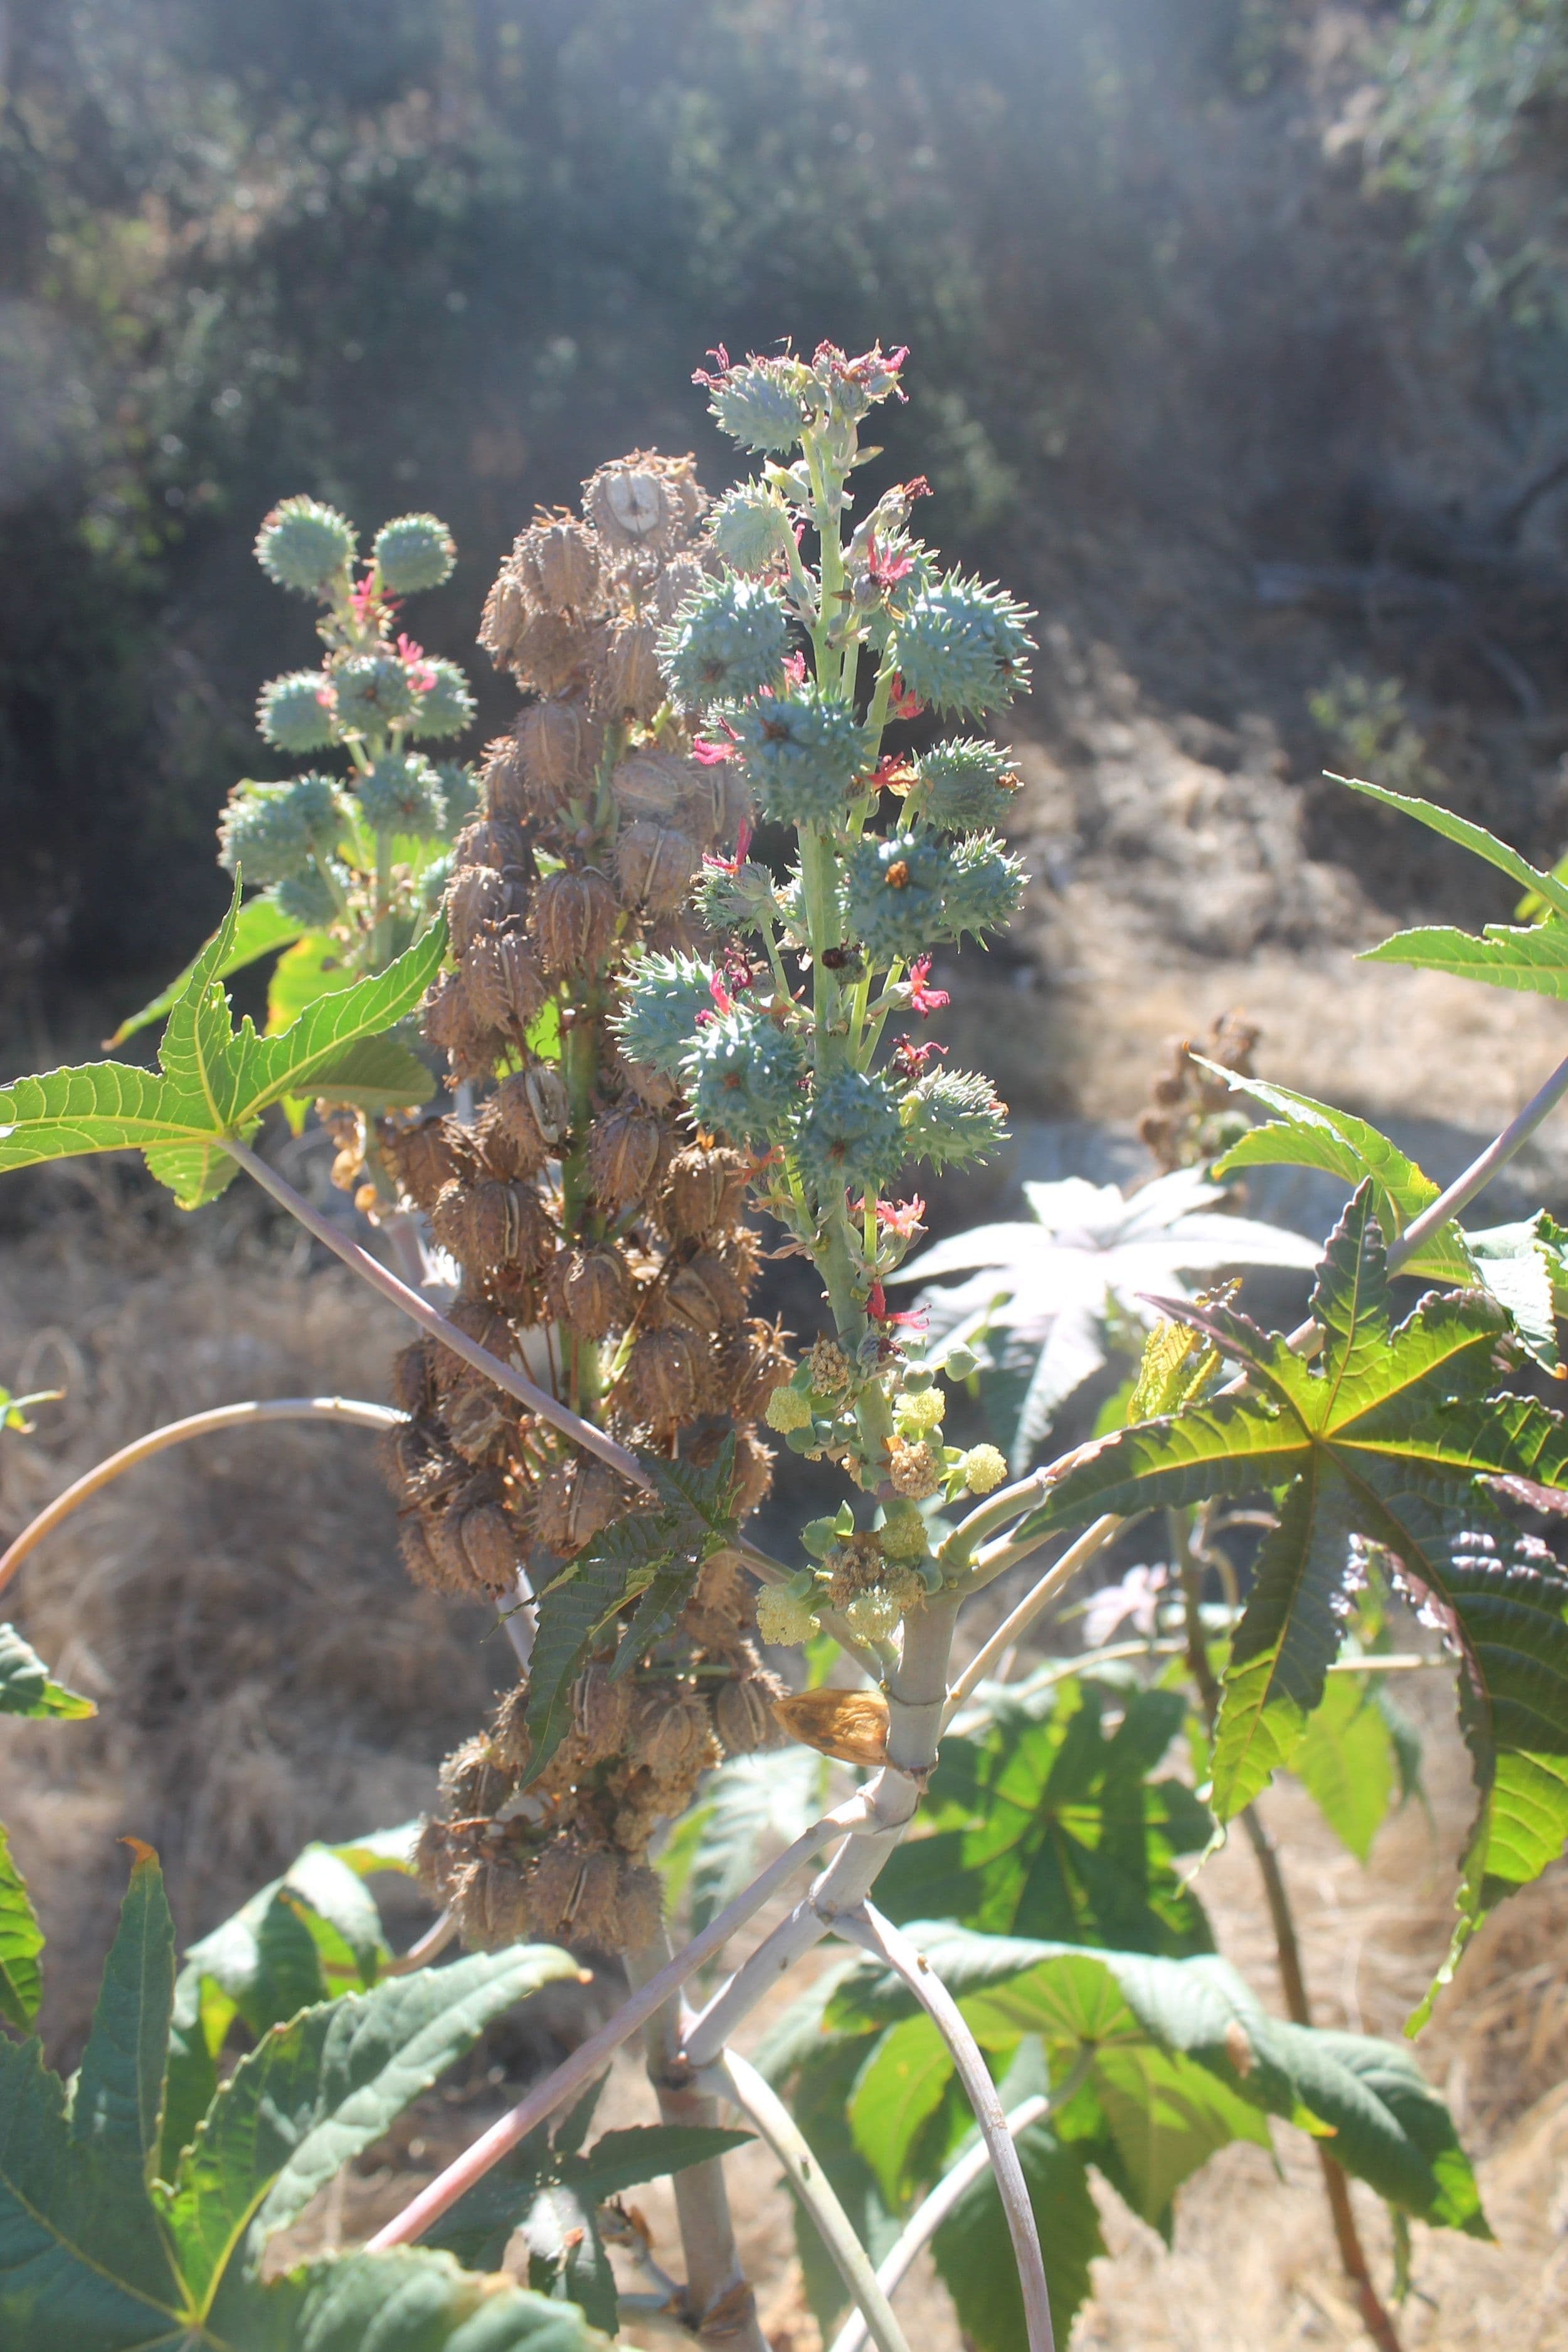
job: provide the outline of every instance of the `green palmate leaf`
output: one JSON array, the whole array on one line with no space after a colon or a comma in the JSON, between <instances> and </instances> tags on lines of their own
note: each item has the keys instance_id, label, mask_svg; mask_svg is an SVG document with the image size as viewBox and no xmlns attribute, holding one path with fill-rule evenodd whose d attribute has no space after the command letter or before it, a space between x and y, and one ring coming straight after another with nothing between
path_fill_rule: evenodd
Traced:
<instances>
[{"instance_id":1,"label":"green palmate leaf","mask_svg":"<svg viewBox=\"0 0 1568 2352\"><path fill-rule=\"evenodd\" d=\"M931 2241L938 2272L950 2291L964 2338L981 2352L1018 2352L1027 2340L1017 2268L994 2178L988 2170L963 2195ZM1039 2121L1017 2135L1016 2144L1046 2257L1053 2330L1058 2343L1066 2346L1076 2313L1089 2295L1091 2263L1106 2252L1082 2151L1058 2139L1047 2124Z\"/></svg>"},{"instance_id":2,"label":"green palmate leaf","mask_svg":"<svg viewBox=\"0 0 1568 2352\"><path fill-rule=\"evenodd\" d=\"M449 2255L409 2247L382 2253L355 2252L315 2266L278 2286L247 2290L242 2336L234 2336L235 2352L589 2352L604 2341L592 2334L577 2306L521 2288L511 2278L464 2271Z\"/></svg>"},{"instance_id":3,"label":"green palmate leaf","mask_svg":"<svg viewBox=\"0 0 1568 2352\"><path fill-rule=\"evenodd\" d=\"M545 1983L577 1973L568 1955L550 1948L524 1946L386 1981L371 1991L312 2009L269 2032L223 2086L177 2170L166 2200L167 2224L193 2298L221 2336L226 2327L226 2298L243 2292L243 2274L269 2234L289 2224L345 2162L381 2136L402 2111L468 2048L491 2020Z\"/></svg>"},{"instance_id":4,"label":"green palmate leaf","mask_svg":"<svg viewBox=\"0 0 1568 2352\"><path fill-rule=\"evenodd\" d=\"M79 1719L97 1714L94 1702L51 1679L43 1662L10 1623L0 1623L0 1714L38 1718Z\"/></svg>"},{"instance_id":5,"label":"green palmate leaf","mask_svg":"<svg viewBox=\"0 0 1568 2352\"><path fill-rule=\"evenodd\" d=\"M1060 1480L1029 1529L1039 1533L1099 1515L1289 1483L1233 1644L1213 1755L1213 1804L1221 1820L1233 1816L1295 1752L1339 1645L1354 1565L1352 1537L1384 1547L1445 1622L1461 1654L1461 1703L1483 1802L1461 1895L1463 1922L1545 1864L1568 1833L1563 1758L1568 1749L1568 1585L1554 1560L1503 1559L1486 1479L1521 1478L1555 1488L1568 1477L1568 1435L1560 1418L1528 1398L1487 1396L1504 1329L1501 1306L1478 1291L1426 1299L1396 1328L1391 1328L1382 1243L1364 1183L1329 1244L1313 1304L1325 1343L1312 1366L1291 1355L1280 1339L1221 1308L1182 1308L1246 1368L1252 1391L1107 1439Z\"/></svg>"},{"instance_id":6,"label":"green palmate leaf","mask_svg":"<svg viewBox=\"0 0 1568 2352\"><path fill-rule=\"evenodd\" d=\"M1487 830L1431 802L1355 779L1335 776L1330 778L1367 798L1411 817L1497 868L1525 889L1532 892L1558 913L1568 917L1568 887L1551 874L1537 868Z\"/></svg>"},{"instance_id":7,"label":"green palmate leaf","mask_svg":"<svg viewBox=\"0 0 1568 2352\"><path fill-rule=\"evenodd\" d=\"M1479 937L1447 926L1417 927L1397 934L1362 954L1361 960L1395 963L1438 971L1558 1000L1568 998L1568 920L1554 911L1528 928L1489 924Z\"/></svg>"},{"instance_id":8,"label":"green palmate leaf","mask_svg":"<svg viewBox=\"0 0 1568 2352\"><path fill-rule=\"evenodd\" d=\"M21 1875L12 1857L5 1830L0 1825L0 2019L25 2032L36 2017L41 1998L42 1979L39 1958L45 1940Z\"/></svg>"},{"instance_id":9,"label":"green palmate leaf","mask_svg":"<svg viewBox=\"0 0 1568 2352\"><path fill-rule=\"evenodd\" d=\"M1363 1863L1391 1803L1399 1772L1394 1739L1373 1678L1341 1674L1332 1678L1291 1758L1289 1769L1306 1789L1331 1828L1347 1848Z\"/></svg>"},{"instance_id":10,"label":"green palmate leaf","mask_svg":"<svg viewBox=\"0 0 1568 2352\"><path fill-rule=\"evenodd\" d=\"M80 2352L181 2344L188 2304L148 2193L161 2101L163 2050L173 1991L173 1928L154 1857L140 1848L110 1958L72 2104L58 2078L46 2069L37 2042L18 2045L0 2038L0 2340L37 2352Z\"/></svg>"},{"instance_id":11,"label":"green palmate leaf","mask_svg":"<svg viewBox=\"0 0 1568 2352\"><path fill-rule=\"evenodd\" d=\"M435 1077L416 1054L395 1038L384 1035L367 1038L345 1050L306 1081L309 1093L334 1103L347 1103L371 1112L416 1108L428 1100L435 1089Z\"/></svg>"},{"instance_id":12,"label":"green palmate leaf","mask_svg":"<svg viewBox=\"0 0 1568 2352\"><path fill-rule=\"evenodd\" d=\"M239 908L227 951L216 976L222 979L300 939L302 927L283 915L273 900L265 896L251 898ZM106 1043L116 1047L139 1031L165 1017L188 984L195 968L195 961L151 1001L120 1025Z\"/></svg>"},{"instance_id":13,"label":"green palmate leaf","mask_svg":"<svg viewBox=\"0 0 1568 2352\"><path fill-rule=\"evenodd\" d=\"M1209 1074L1279 1114L1278 1118L1249 1129L1215 1163L1214 1173L1223 1177L1257 1166L1285 1165L1311 1168L1342 1179L1352 1191L1367 1180L1373 1185L1373 1206L1386 1240L1394 1238L1439 1195L1439 1187L1368 1121L1283 1087L1247 1077L1205 1061ZM1427 1279L1468 1284L1475 1276L1463 1241L1451 1225L1438 1229L1421 1247L1404 1271Z\"/></svg>"},{"instance_id":14,"label":"green palmate leaf","mask_svg":"<svg viewBox=\"0 0 1568 2352\"><path fill-rule=\"evenodd\" d=\"M1110 1677L995 1689L946 1737L922 1821L931 1824L891 1855L879 1882L879 1904L895 1919L938 1914L992 1935L1009 1933L1175 1955L1212 1950L1212 1936L1201 1903L1175 1869L1176 1856L1203 1851L1213 1831L1208 1811L1181 1781L1149 1778L1182 1729L1187 1704L1182 1694L1119 1685ZM1121 1715L1113 1729L1105 1721L1111 1709Z\"/></svg>"},{"instance_id":15,"label":"green palmate leaf","mask_svg":"<svg viewBox=\"0 0 1568 2352\"><path fill-rule=\"evenodd\" d=\"M131 1148L142 1150L150 1170L189 1209L216 1196L235 1172L225 1139L249 1139L266 1108L286 1097L321 1090L342 1067L351 1094L356 1083L354 1055L411 1009L437 971L446 942L440 923L384 972L315 1003L278 1036L258 1037L247 1017L236 1033L219 973L233 940L237 912L231 913L192 969L186 987L174 1005L159 1051L161 1075L110 1062L21 1079L0 1094L0 1171L89 1152ZM384 1103L394 1069L385 1056L373 1056L368 1068L372 1097ZM411 1055L404 1070L408 1085L429 1086Z\"/></svg>"},{"instance_id":16,"label":"green palmate leaf","mask_svg":"<svg viewBox=\"0 0 1568 2352\"><path fill-rule=\"evenodd\" d=\"M266 1027L268 1035L279 1034L321 996L341 992L353 984L355 974L343 960L341 949L327 934L311 934L300 938L279 960L268 983Z\"/></svg>"}]
</instances>

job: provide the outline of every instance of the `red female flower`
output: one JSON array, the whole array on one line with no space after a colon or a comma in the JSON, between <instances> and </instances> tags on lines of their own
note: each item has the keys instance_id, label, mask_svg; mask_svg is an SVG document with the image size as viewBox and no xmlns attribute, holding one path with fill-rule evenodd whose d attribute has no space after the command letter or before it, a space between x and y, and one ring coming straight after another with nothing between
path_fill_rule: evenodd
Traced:
<instances>
[{"instance_id":1,"label":"red female flower","mask_svg":"<svg viewBox=\"0 0 1568 2352\"><path fill-rule=\"evenodd\" d=\"M910 970L910 1007L924 1018L931 1013L947 1005L951 1001L949 992L930 988L927 983L932 960L929 954L914 961Z\"/></svg>"}]
</instances>

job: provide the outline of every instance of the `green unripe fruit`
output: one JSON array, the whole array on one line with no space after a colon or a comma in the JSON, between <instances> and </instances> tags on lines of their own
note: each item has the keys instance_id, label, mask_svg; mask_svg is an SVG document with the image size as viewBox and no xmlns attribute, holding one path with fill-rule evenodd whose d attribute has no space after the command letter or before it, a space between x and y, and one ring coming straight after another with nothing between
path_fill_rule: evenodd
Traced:
<instances>
[{"instance_id":1,"label":"green unripe fruit","mask_svg":"<svg viewBox=\"0 0 1568 2352\"><path fill-rule=\"evenodd\" d=\"M310 930L327 928L340 912L338 899L326 877L314 863L277 884L269 894L282 914ZM331 870L345 892L351 878L346 868L331 860Z\"/></svg>"},{"instance_id":2,"label":"green unripe fruit","mask_svg":"<svg viewBox=\"0 0 1568 2352\"><path fill-rule=\"evenodd\" d=\"M1005 1107L996 1099L990 1080L981 1073L940 1069L929 1070L902 1099L901 1110L908 1152L938 1169L984 1159L1005 1135Z\"/></svg>"},{"instance_id":3,"label":"green unripe fruit","mask_svg":"<svg viewBox=\"0 0 1568 2352\"><path fill-rule=\"evenodd\" d=\"M407 666L399 656L377 654L353 656L335 669L332 677L339 726L344 733L363 736L384 732L395 724L405 724L414 714L416 700Z\"/></svg>"},{"instance_id":4,"label":"green unripe fruit","mask_svg":"<svg viewBox=\"0 0 1568 2352\"><path fill-rule=\"evenodd\" d=\"M339 789L331 778L311 773L288 782L268 785L247 782L235 788L219 823L220 863L249 882L266 887L301 873L313 854L334 846L344 818Z\"/></svg>"},{"instance_id":5,"label":"green unripe fruit","mask_svg":"<svg viewBox=\"0 0 1568 2352\"><path fill-rule=\"evenodd\" d=\"M1002 824L1012 813L1020 783L1009 755L994 744L970 740L958 740L937 744L915 761L917 804L926 821L939 831L963 832Z\"/></svg>"},{"instance_id":6,"label":"green unripe fruit","mask_svg":"<svg viewBox=\"0 0 1568 2352\"><path fill-rule=\"evenodd\" d=\"M262 568L276 583L300 593L319 593L346 571L356 552L356 536L351 524L338 510L305 495L283 499L264 520L254 550Z\"/></svg>"},{"instance_id":7,"label":"green unripe fruit","mask_svg":"<svg viewBox=\"0 0 1568 2352\"><path fill-rule=\"evenodd\" d=\"M321 671L300 671L278 677L262 688L258 706L258 726L264 739L284 751L300 754L329 747L333 740L331 682Z\"/></svg>"},{"instance_id":8,"label":"green unripe fruit","mask_svg":"<svg viewBox=\"0 0 1568 2352\"><path fill-rule=\"evenodd\" d=\"M991 835L973 835L956 842L936 835L899 833L884 840L867 840L858 845L848 859L847 906L848 932L876 962L913 959L933 944L996 925L1014 911L1023 892L1023 868Z\"/></svg>"},{"instance_id":9,"label":"green unripe fruit","mask_svg":"<svg viewBox=\"0 0 1568 2352\"><path fill-rule=\"evenodd\" d=\"M659 662L673 698L683 709L700 711L720 701L744 699L776 683L788 648L789 625L784 606L775 591L762 582L733 577L705 583L681 607L671 625L660 635Z\"/></svg>"},{"instance_id":10,"label":"green unripe fruit","mask_svg":"<svg viewBox=\"0 0 1568 2352\"><path fill-rule=\"evenodd\" d=\"M710 381L710 412L721 429L747 450L775 455L787 454L796 446L810 412L805 394L815 390L809 368L792 357L752 359Z\"/></svg>"},{"instance_id":11,"label":"green unripe fruit","mask_svg":"<svg viewBox=\"0 0 1568 2352\"><path fill-rule=\"evenodd\" d=\"M437 772L427 760L416 754L384 754L357 782L357 796L363 816L376 833L426 835L439 834L444 827L445 805Z\"/></svg>"},{"instance_id":12,"label":"green unripe fruit","mask_svg":"<svg viewBox=\"0 0 1568 2352\"><path fill-rule=\"evenodd\" d=\"M477 707L462 668L444 657L432 657L415 667L419 675L434 677L430 685L416 688L410 732L416 740L441 738L459 734L472 722Z\"/></svg>"},{"instance_id":13,"label":"green unripe fruit","mask_svg":"<svg viewBox=\"0 0 1568 2352\"><path fill-rule=\"evenodd\" d=\"M454 854L448 851L432 862L420 877L417 887L419 904L426 914L434 916L442 906L454 867Z\"/></svg>"},{"instance_id":14,"label":"green unripe fruit","mask_svg":"<svg viewBox=\"0 0 1568 2352\"><path fill-rule=\"evenodd\" d=\"M697 1035L698 1013L714 1009L711 990L712 967L696 958L681 954L640 953L629 958L624 970L621 991L623 1010L614 1021L623 1052L631 1061L671 1078L678 1074L683 1055L690 1049Z\"/></svg>"},{"instance_id":15,"label":"green unripe fruit","mask_svg":"<svg viewBox=\"0 0 1568 2352\"><path fill-rule=\"evenodd\" d=\"M889 655L907 688L931 708L977 716L1002 706L1028 684L1028 654L1033 645L1026 624L1034 616L1006 593L953 573L926 588L900 618L889 640Z\"/></svg>"},{"instance_id":16,"label":"green unripe fruit","mask_svg":"<svg viewBox=\"0 0 1568 2352\"><path fill-rule=\"evenodd\" d=\"M456 545L446 525L429 513L416 513L391 520L379 530L373 546L373 556L384 588L390 594L400 596L439 586L450 576L456 559Z\"/></svg>"},{"instance_id":17,"label":"green unripe fruit","mask_svg":"<svg viewBox=\"0 0 1568 2352\"><path fill-rule=\"evenodd\" d=\"M763 695L737 713L733 722L748 777L766 814L789 824L830 825L842 815L848 793L868 753L868 739L848 703L824 696L809 685L790 695Z\"/></svg>"},{"instance_id":18,"label":"green unripe fruit","mask_svg":"<svg viewBox=\"0 0 1568 2352\"><path fill-rule=\"evenodd\" d=\"M905 1155L896 1097L881 1076L843 1068L821 1084L801 1125L795 1145L802 1171L822 1201L838 1198L846 1188L876 1187L892 1174Z\"/></svg>"},{"instance_id":19,"label":"green unripe fruit","mask_svg":"<svg viewBox=\"0 0 1568 2352\"><path fill-rule=\"evenodd\" d=\"M456 761L437 763L436 772L442 793L443 814L438 830L446 837L451 837L479 812L480 801L478 781L471 768Z\"/></svg>"},{"instance_id":20,"label":"green unripe fruit","mask_svg":"<svg viewBox=\"0 0 1568 2352\"><path fill-rule=\"evenodd\" d=\"M716 551L731 570L744 573L760 573L786 560L793 535L789 515L782 501L762 483L749 482L736 486L721 498L708 517L707 531Z\"/></svg>"},{"instance_id":21,"label":"green unripe fruit","mask_svg":"<svg viewBox=\"0 0 1568 2352\"><path fill-rule=\"evenodd\" d=\"M679 1065L689 1087L698 1118L703 1125L739 1139L775 1138L785 1130L796 1111L805 1065L797 1037L742 1005L704 1023Z\"/></svg>"}]
</instances>

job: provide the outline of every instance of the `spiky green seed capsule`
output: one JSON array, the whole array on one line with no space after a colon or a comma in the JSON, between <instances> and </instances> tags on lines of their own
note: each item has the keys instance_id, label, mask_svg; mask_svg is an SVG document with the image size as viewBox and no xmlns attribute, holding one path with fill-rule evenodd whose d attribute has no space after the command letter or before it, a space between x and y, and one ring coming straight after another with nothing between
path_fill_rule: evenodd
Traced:
<instances>
[{"instance_id":1,"label":"spiky green seed capsule","mask_svg":"<svg viewBox=\"0 0 1568 2352\"><path fill-rule=\"evenodd\" d=\"M684 709L702 710L720 701L746 699L776 683L788 647L789 626L784 606L775 592L763 582L731 577L704 584L684 605L659 639L659 661L673 698Z\"/></svg>"},{"instance_id":2,"label":"spiky green seed capsule","mask_svg":"<svg viewBox=\"0 0 1568 2352\"><path fill-rule=\"evenodd\" d=\"M999 825L1013 813L1019 786L1010 756L994 744L964 738L938 744L916 760L917 803L925 821L939 831L963 832Z\"/></svg>"},{"instance_id":3,"label":"spiky green seed capsule","mask_svg":"<svg viewBox=\"0 0 1568 2352\"><path fill-rule=\"evenodd\" d=\"M338 899L324 875L313 864L277 884L269 894L285 917L310 930L327 928L339 912ZM352 879L347 869L336 861L331 861L331 871L345 893Z\"/></svg>"},{"instance_id":4,"label":"spiky green seed capsule","mask_svg":"<svg viewBox=\"0 0 1568 2352\"><path fill-rule=\"evenodd\" d=\"M712 966L688 954L643 953L629 957L622 976L622 1011L614 1020L623 1051L631 1061L671 1077L678 1074L683 1055L689 1050L696 1036L698 1013L714 1008L710 987Z\"/></svg>"},{"instance_id":5,"label":"spiky green seed capsule","mask_svg":"<svg viewBox=\"0 0 1568 2352\"><path fill-rule=\"evenodd\" d=\"M307 496L296 496L281 501L264 520L255 545L256 557L269 578L280 585L300 593L317 593L347 570L356 551L356 536L349 520L336 509Z\"/></svg>"},{"instance_id":6,"label":"spiky green seed capsule","mask_svg":"<svg viewBox=\"0 0 1568 2352\"><path fill-rule=\"evenodd\" d=\"M344 733L364 736L383 733L395 724L405 724L413 714L416 699L407 666L399 656L384 655L351 656L333 674L338 723Z\"/></svg>"},{"instance_id":7,"label":"spiky green seed capsule","mask_svg":"<svg viewBox=\"0 0 1568 2352\"><path fill-rule=\"evenodd\" d=\"M710 382L710 412L721 428L747 450L773 455L786 455L798 444L809 413L805 394L813 388L810 372L799 360L784 358L752 358Z\"/></svg>"},{"instance_id":8,"label":"spiky green seed capsule","mask_svg":"<svg viewBox=\"0 0 1568 2352\"><path fill-rule=\"evenodd\" d=\"M776 1138L787 1129L798 1107L805 1064L798 1039L747 1007L739 1006L705 1023L679 1066L689 1087L700 1122L737 1140Z\"/></svg>"},{"instance_id":9,"label":"spiky green seed capsule","mask_svg":"<svg viewBox=\"0 0 1568 2352\"><path fill-rule=\"evenodd\" d=\"M763 695L736 714L733 724L747 775L766 814L787 824L830 825L842 816L851 784L868 756L868 739L849 705L807 686L790 695Z\"/></svg>"},{"instance_id":10,"label":"spiky green seed capsule","mask_svg":"<svg viewBox=\"0 0 1568 2352\"><path fill-rule=\"evenodd\" d=\"M896 1097L881 1076L845 1068L832 1075L820 1086L802 1123L795 1144L801 1170L823 1202L838 1198L847 1187L878 1186L893 1173L905 1154Z\"/></svg>"},{"instance_id":11,"label":"spiky green seed capsule","mask_svg":"<svg viewBox=\"0 0 1568 2352\"><path fill-rule=\"evenodd\" d=\"M299 671L276 677L262 688L258 706L258 726L264 739L284 751L301 753L326 748L332 742L332 700L330 682L321 671Z\"/></svg>"},{"instance_id":12,"label":"spiky green seed capsule","mask_svg":"<svg viewBox=\"0 0 1568 2352\"><path fill-rule=\"evenodd\" d=\"M472 722L477 707L463 670L456 664L443 657L430 658L418 667L426 678L433 676L433 682L421 687L415 695L410 733L416 740L431 740L458 735Z\"/></svg>"},{"instance_id":13,"label":"spiky green seed capsule","mask_svg":"<svg viewBox=\"0 0 1568 2352\"><path fill-rule=\"evenodd\" d=\"M365 821L378 833L426 835L440 834L446 812L438 779L433 765L420 754L384 754L357 782L357 798Z\"/></svg>"},{"instance_id":14,"label":"spiky green seed capsule","mask_svg":"<svg viewBox=\"0 0 1568 2352\"><path fill-rule=\"evenodd\" d=\"M734 572L761 574L786 559L793 534L789 515L782 501L763 483L747 481L730 489L712 509L705 525L715 551Z\"/></svg>"},{"instance_id":15,"label":"spiky green seed capsule","mask_svg":"<svg viewBox=\"0 0 1568 2352\"><path fill-rule=\"evenodd\" d=\"M449 577L456 560L456 545L446 525L429 513L416 513L391 520L379 530L373 546L373 556L386 593L400 596L439 586Z\"/></svg>"},{"instance_id":16,"label":"spiky green seed capsule","mask_svg":"<svg viewBox=\"0 0 1568 2352\"><path fill-rule=\"evenodd\" d=\"M1002 590L952 573L921 593L899 620L890 638L890 656L909 690L932 708L977 717L1003 706L1029 683L1028 655L1033 644L1026 628L1032 614Z\"/></svg>"},{"instance_id":17,"label":"spiky green seed capsule","mask_svg":"<svg viewBox=\"0 0 1568 2352\"><path fill-rule=\"evenodd\" d=\"M901 1109L908 1154L939 1169L984 1159L1005 1136L1006 1107L997 1100L988 1078L979 1072L937 1069L927 1072L902 1099Z\"/></svg>"},{"instance_id":18,"label":"spiky green seed capsule","mask_svg":"<svg viewBox=\"0 0 1568 2352\"><path fill-rule=\"evenodd\" d=\"M849 933L876 962L912 959L937 942L956 940L965 931L980 932L1005 920L1016 908L1024 887L1023 868L993 836L978 835L956 841L934 835L899 833L884 840L865 840L853 849L847 864L847 919Z\"/></svg>"},{"instance_id":19,"label":"spiky green seed capsule","mask_svg":"<svg viewBox=\"0 0 1568 2352\"><path fill-rule=\"evenodd\" d=\"M219 822L220 861L228 870L240 872L246 881L265 887L300 874L308 865L312 852L331 849L342 826L343 810L338 788L331 778L310 773L289 782L275 784L243 783L235 789Z\"/></svg>"},{"instance_id":20,"label":"spiky green seed capsule","mask_svg":"<svg viewBox=\"0 0 1568 2352\"><path fill-rule=\"evenodd\" d=\"M437 763L436 772L442 793L443 814L439 830L443 836L450 838L477 814L480 803L479 787L474 771L466 764L449 761Z\"/></svg>"}]
</instances>

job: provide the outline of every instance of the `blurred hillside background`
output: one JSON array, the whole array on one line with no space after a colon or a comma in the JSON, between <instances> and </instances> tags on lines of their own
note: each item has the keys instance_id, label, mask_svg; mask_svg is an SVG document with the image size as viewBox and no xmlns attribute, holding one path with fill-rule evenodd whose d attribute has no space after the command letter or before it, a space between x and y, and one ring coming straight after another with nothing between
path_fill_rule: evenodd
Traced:
<instances>
[{"instance_id":1,"label":"blurred hillside background","mask_svg":"<svg viewBox=\"0 0 1568 2352\"><path fill-rule=\"evenodd\" d=\"M1555 856L1568 834L1559 763L1568 739L1568 13L1558 0L1429 0L1405 9L1295 0L8 0L0 19L0 1012L11 1033L58 1027L62 988L122 1005L179 962L220 907L212 826L237 775L277 772L251 724L260 680L310 655L310 617L264 583L248 554L258 519L279 495L304 488L343 504L365 528L414 505L447 517L463 550L455 581L419 614L433 646L464 658L496 560L536 503L565 499L605 454L637 443L697 450L712 487L733 469L689 382L706 348L909 341L914 397L888 421L889 467L931 478L931 536L1036 600L1050 625L1032 730L1081 761L1085 709L1169 719L1180 758L1258 782L1286 832L1240 853L1275 876L1267 892L1182 886L1173 930L1200 954L1344 932L1331 868L1385 903L1476 897L1475 873L1315 781L1345 763L1485 813L1530 851ZM1105 836L1097 822L1056 824L1058 866ZM1110 829L1146 838L1150 811L1111 795ZM1298 856L1325 866L1312 888L1287 876Z\"/></svg>"}]
</instances>

